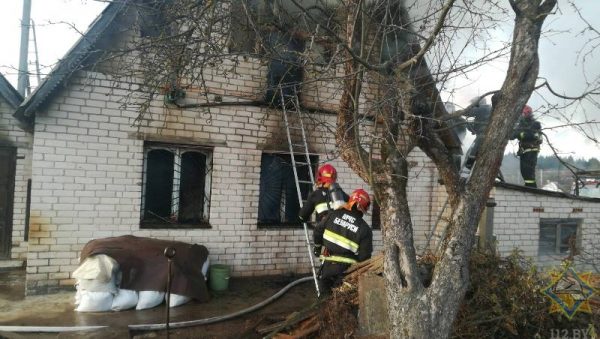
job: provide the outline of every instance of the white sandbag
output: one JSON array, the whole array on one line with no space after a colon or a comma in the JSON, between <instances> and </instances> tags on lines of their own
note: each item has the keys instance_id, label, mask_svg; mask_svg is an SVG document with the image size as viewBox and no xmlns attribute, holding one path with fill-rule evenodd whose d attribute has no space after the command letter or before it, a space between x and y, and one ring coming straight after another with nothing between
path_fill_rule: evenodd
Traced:
<instances>
[{"instance_id":1,"label":"white sandbag","mask_svg":"<svg viewBox=\"0 0 600 339\"><path fill-rule=\"evenodd\" d=\"M101 282L109 282L113 278L113 274L118 270L118 263L112 258L103 254L87 257L73 273L73 278L78 279L90 279L97 280Z\"/></svg>"},{"instance_id":2,"label":"white sandbag","mask_svg":"<svg viewBox=\"0 0 600 339\"><path fill-rule=\"evenodd\" d=\"M108 311L111 309L113 298L113 294L106 292L95 292L82 290L80 293L80 297L79 304L75 310L78 312L103 312Z\"/></svg>"},{"instance_id":3,"label":"white sandbag","mask_svg":"<svg viewBox=\"0 0 600 339\"><path fill-rule=\"evenodd\" d=\"M169 307L176 307L184 304L189 302L193 298L185 296L176 294L171 294L170 296L169 303ZM165 299L166 301L166 297L165 295Z\"/></svg>"},{"instance_id":4,"label":"white sandbag","mask_svg":"<svg viewBox=\"0 0 600 339\"><path fill-rule=\"evenodd\" d=\"M152 308L162 303L164 299L165 293L156 291L140 291L138 295L138 302L136 306L136 310L141 310L145 309Z\"/></svg>"},{"instance_id":5,"label":"white sandbag","mask_svg":"<svg viewBox=\"0 0 600 339\"><path fill-rule=\"evenodd\" d=\"M86 260L73 272L73 276L76 280L76 284L80 287L81 290L96 292L109 292L115 294L117 293L117 287L120 281L120 272L118 263L112 258L106 255L101 254L86 258Z\"/></svg>"},{"instance_id":6,"label":"white sandbag","mask_svg":"<svg viewBox=\"0 0 600 339\"><path fill-rule=\"evenodd\" d=\"M201 271L204 277L205 281L207 280L207 274L210 263L210 259L207 257L201 269Z\"/></svg>"},{"instance_id":7,"label":"white sandbag","mask_svg":"<svg viewBox=\"0 0 600 339\"><path fill-rule=\"evenodd\" d=\"M111 309L114 311L120 311L130 309L135 307L138 303L138 294L135 290L119 289L117 293L114 297L112 303Z\"/></svg>"},{"instance_id":8,"label":"white sandbag","mask_svg":"<svg viewBox=\"0 0 600 339\"><path fill-rule=\"evenodd\" d=\"M118 291L117 284L117 278L114 274L113 277L109 282L104 282L100 280L94 279L76 279L76 283L80 288L82 290L96 292L109 292L115 295Z\"/></svg>"}]
</instances>

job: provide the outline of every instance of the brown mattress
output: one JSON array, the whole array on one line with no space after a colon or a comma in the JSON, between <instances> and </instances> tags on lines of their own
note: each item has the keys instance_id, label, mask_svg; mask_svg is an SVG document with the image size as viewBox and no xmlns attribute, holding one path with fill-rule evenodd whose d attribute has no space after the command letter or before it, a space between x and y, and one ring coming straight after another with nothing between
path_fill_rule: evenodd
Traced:
<instances>
[{"instance_id":1,"label":"brown mattress","mask_svg":"<svg viewBox=\"0 0 600 339\"><path fill-rule=\"evenodd\" d=\"M172 265L171 293L187 296L202 302L210 300L204 276L201 271L202 266L208 257L208 249L201 245L125 235L127 236L113 237L93 240L87 243L82 250L80 257L80 262L91 256L99 254L105 254L118 261L122 275L120 288L141 291L166 291L167 281L168 261L164 254L165 247L173 247L176 252Z\"/></svg>"}]
</instances>

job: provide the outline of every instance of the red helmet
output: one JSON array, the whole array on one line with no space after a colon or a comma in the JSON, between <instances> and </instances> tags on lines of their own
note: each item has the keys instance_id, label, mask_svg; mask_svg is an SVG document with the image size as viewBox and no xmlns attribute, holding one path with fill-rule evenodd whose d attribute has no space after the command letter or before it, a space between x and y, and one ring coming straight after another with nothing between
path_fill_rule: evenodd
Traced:
<instances>
[{"instance_id":1,"label":"red helmet","mask_svg":"<svg viewBox=\"0 0 600 339\"><path fill-rule=\"evenodd\" d=\"M318 169L317 176L316 180L319 185L327 184L331 184L335 182L337 177L337 172L335 168L331 165L330 164L327 164L323 165Z\"/></svg>"},{"instance_id":2,"label":"red helmet","mask_svg":"<svg viewBox=\"0 0 600 339\"><path fill-rule=\"evenodd\" d=\"M362 212L366 213L371 203L369 195L365 190L361 189L355 189L350 196L348 202L346 206L347 209L351 210L354 205L357 204L357 209Z\"/></svg>"},{"instance_id":3,"label":"red helmet","mask_svg":"<svg viewBox=\"0 0 600 339\"><path fill-rule=\"evenodd\" d=\"M530 106L526 105L523 108L522 112L522 116L525 118L530 118L532 116L533 112L532 108Z\"/></svg>"}]
</instances>

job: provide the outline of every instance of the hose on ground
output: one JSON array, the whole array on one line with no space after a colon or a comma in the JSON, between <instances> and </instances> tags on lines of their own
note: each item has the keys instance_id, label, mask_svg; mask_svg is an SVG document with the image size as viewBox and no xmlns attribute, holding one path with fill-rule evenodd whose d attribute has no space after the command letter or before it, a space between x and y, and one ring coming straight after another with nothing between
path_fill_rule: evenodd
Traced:
<instances>
[{"instance_id":1,"label":"hose on ground","mask_svg":"<svg viewBox=\"0 0 600 339\"><path fill-rule=\"evenodd\" d=\"M207 318L188 321L169 323L169 329L190 327L194 326L211 324L230 319L252 312L263 307L279 298L291 288L301 283L314 280L312 276L301 278L290 283L283 288L279 292L259 303L247 308L230 314ZM146 331L166 329L166 324L162 323L163 324L137 324L128 326L129 330Z\"/></svg>"}]
</instances>

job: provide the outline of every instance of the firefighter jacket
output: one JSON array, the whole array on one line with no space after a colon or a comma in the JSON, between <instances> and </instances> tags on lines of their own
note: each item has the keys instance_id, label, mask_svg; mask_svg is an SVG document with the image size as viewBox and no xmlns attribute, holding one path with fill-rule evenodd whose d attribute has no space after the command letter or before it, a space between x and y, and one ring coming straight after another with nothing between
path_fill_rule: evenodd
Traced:
<instances>
[{"instance_id":1,"label":"firefighter jacket","mask_svg":"<svg viewBox=\"0 0 600 339\"><path fill-rule=\"evenodd\" d=\"M313 212L316 212L316 221L320 222L329 211L337 209L347 202L348 196L336 182L329 189L322 187L317 188L315 191L311 192L299 213L299 218L304 222L308 222Z\"/></svg>"},{"instance_id":2,"label":"firefighter jacket","mask_svg":"<svg viewBox=\"0 0 600 339\"><path fill-rule=\"evenodd\" d=\"M529 152L539 152L542 141L541 124L536 120L532 118L521 118L518 123L517 127L513 132L511 139L519 139L519 148L518 155Z\"/></svg>"},{"instance_id":3,"label":"firefighter jacket","mask_svg":"<svg viewBox=\"0 0 600 339\"><path fill-rule=\"evenodd\" d=\"M352 211L342 208L338 210L331 211L323 221L316 226L313 232L313 238L315 246L324 246L327 250L328 255L321 256L321 260L351 264L369 259L372 253L372 231L368 224L363 220L361 211L354 209Z\"/></svg>"}]
</instances>

